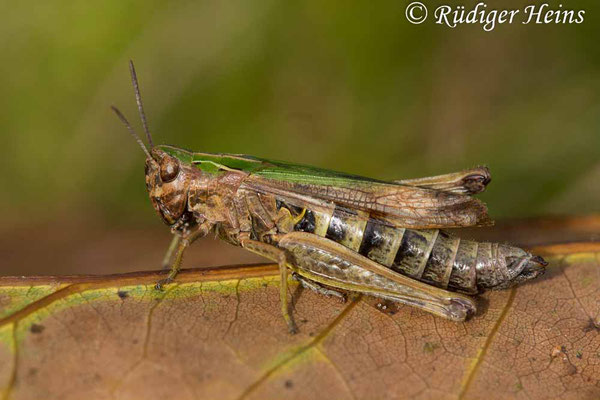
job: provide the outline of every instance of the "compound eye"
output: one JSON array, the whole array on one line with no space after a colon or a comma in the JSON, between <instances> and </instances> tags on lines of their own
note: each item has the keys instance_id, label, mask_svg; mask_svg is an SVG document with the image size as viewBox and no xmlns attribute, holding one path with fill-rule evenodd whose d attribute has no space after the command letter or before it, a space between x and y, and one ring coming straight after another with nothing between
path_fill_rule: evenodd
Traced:
<instances>
[{"instance_id":1,"label":"compound eye","mask_svg":"<svg viewBox=\"0 0 600 400\"><path fill-rule=\"evenodd\" d=\"M179 170L179 164L176 159L170 158L166 158L168 159L163 159L160 169L160 177L163 183L170 182L174 180L178 176Z\"/></svg>"}]
</instances>

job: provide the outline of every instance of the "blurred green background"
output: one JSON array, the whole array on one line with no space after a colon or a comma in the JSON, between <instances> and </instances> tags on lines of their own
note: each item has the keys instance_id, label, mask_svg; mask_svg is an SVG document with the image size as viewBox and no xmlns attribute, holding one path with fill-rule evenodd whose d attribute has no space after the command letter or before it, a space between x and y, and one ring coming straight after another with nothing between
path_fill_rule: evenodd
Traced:
<instances>
[{"instance_id":1,"label":"blurred green background","mask_svg":"<svg viewBox=\"0 0 600 400\"><path fill-rule=\"evenodd\" d=\"M432 9L443 3L429 3L430 19L421 25L410 25L404 16L408 1L352 2L320 1L116 1L101 2L37 1L6 2L0 6L0 129L3 139L2 170L3 248L5 252L68 231L72 249L82 242L95 240L88 230L96 226L107 237L121 229L160 230L166 248L168 233L152 210L145 191L142 152L108 107L117 104L141 132L127 65L129 58L134 59L154 141L201 151L241 153L293 161L385 179L396 179L444 173L483 164L490 166L494 180L482 197L494 218L597 213L600 199L600 5L593 1L564 1L563 8L586 9L583 25L502 25L487 33L478 25L465 25L452 29L432 23ZM522 8L528 1L492 2L488 8ZM15 255L11 270L22 271L26 262Z\"/></svg>"}]
</instances>

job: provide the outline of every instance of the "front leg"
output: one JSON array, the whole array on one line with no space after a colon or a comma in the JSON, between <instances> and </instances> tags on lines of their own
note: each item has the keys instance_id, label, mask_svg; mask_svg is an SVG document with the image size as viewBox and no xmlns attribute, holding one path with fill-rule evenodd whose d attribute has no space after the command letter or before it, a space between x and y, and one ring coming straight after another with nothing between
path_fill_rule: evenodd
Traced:
<instances>
[{"instance_id":1,"label":"front leg","mask_svg":"<svg viewBox=\"0 0 600 400\"><path fill-rule=\"evenodd\" d=\"M179 235L180 239L173 239L165 257L166 258L170 258L173 250L176 246L177 249L174 261L171 265L171 268L167 277L158 281L155 286L155 289L162 290L165 285L170 283L173 281L180 269L183 258L183 254L187 247L197 239L206 235L211 229L212 225L205 221L197 226L193 231Z\"/></svg>"},{"instance_id":2,"label":"front leg","mask_svg":"<svg viewBox=\"0 0 600 400\"><path fill-rule=\"evenodd\" d=\"M172 257L175 250L178 246L181 240L181 236L178 234L174 234L166 253L161 264L163 270L169 268Z\"/></svg>"}]
</instances>

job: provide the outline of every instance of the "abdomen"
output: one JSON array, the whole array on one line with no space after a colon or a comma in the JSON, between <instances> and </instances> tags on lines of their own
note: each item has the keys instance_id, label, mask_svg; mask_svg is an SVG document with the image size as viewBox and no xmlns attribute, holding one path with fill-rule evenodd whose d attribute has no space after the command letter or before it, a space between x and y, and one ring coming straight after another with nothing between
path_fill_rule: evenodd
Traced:
<instances>
[{"instance_id":1,"label":"abdomen","mask_svg":"<svg viewBox=\"0 0 600 400\"><path fill-rule=\"evenodd\" d=\"M473 294L478 292L476 266L488 268L492 261L492 244L462 240L438 229L424 230L417 230L392 227L366 213L338 206L328 211L320 211L306 210L301 220L293 226L293 230L311 233L327 238L343 245L375 261L409 277L446 289ZM278 201L278 208L285 207L289 209L292 215L301 215L302 209Z\"/></svg>"}]
</instances>

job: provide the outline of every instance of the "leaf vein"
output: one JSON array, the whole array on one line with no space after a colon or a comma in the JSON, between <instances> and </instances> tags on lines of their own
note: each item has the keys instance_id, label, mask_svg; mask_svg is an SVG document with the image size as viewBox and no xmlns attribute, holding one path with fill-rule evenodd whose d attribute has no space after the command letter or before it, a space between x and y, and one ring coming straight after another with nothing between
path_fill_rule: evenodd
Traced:
<instances>
[{"instance_id":1,"label":"leaf vein","mask_svg":"<svg viewBox=\"0 0 600 400\"><path fill-rule=\"evenodd\" d=\"M469 372L459 392L458 400L464 399L466 394L474 380L486 355L489 348L498 332L500 327L507 315L513 303L516 293L516 289L514 288L510 290L508 299L499 317L488 335L484 344L476 357L475 363Z\"/></svg>"},{"instance_id":2,"label":"leaf vein","mask_svg":"<svg viewBox=\"0 0 600 400\"><path fill-rule=\"evenodd\" d=\"M341 311L339 315L321 332L313 339L306 344L302 346L296 351L265 372L256 380L245 389L238 398L238 400L242 400L248 396L258 388L263 383L275 373L283 367L295 359L322 342L345 317L356 305L360 300L362 296L357 296L345 309Z\"/></svg>"}]
</instances>

